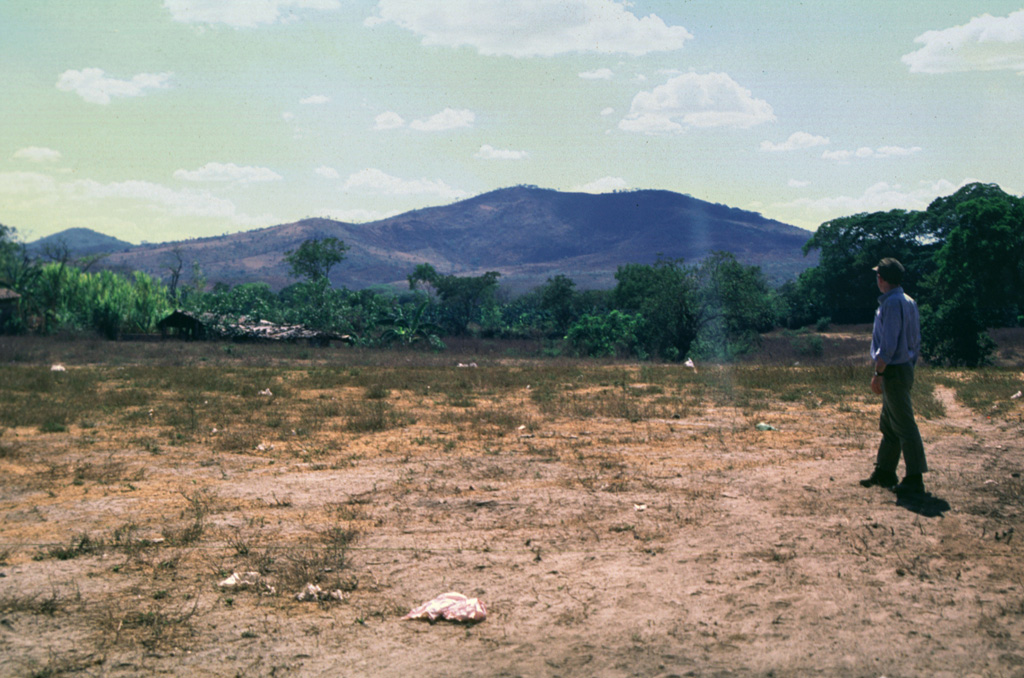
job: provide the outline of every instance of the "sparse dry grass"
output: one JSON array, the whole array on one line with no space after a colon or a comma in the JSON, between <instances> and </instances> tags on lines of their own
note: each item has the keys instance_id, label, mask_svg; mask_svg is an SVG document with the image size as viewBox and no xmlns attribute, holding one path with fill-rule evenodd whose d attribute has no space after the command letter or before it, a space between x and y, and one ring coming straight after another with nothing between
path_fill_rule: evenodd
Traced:
<instances>
[{"instance_id":1,"label":"sparse dry grass","mask_svg":"<svg viewBox=\"0 0 1024 678\"><path fill-rule=\"evenodd\" d=\"M203 655L222 672L245 674L269 637L288 645L292 654L311 653L329 624L338 642L365 642L353 634L370 622L387 623L440 587L474 589L471 582L485 579L496 596L494 649L516 628L514 594L495 594L506 579L523 578L557 598L547 621L578 634L596 619L612 619L597 588L620 567L668 570L707 566L704 587L730 598L747 578L772 591L784 577L806 587L814 577L798 570L812 556L789 534L764 543L741 519L713 548L708 541L737 504L764 502L749 515L829 533L855 559L876 554L909 576L943 580L956 556L952 548L916 559L905 547L916 538L894 532L882 549L881 530L843 526L851 507L837 508L825 468L869 455L876 438L878 403L867 391L863 367L844 364L699 366L697 373L682 366L474 357L480 368L460 368L451 356L252 346L170 345L161 353L148 344L104 352L94 346L33 345L1 339L0 349L0 471L5 479L0 504L7 518L0 530L0 567L19 574L0 580L0 612L15 625L53 619L22 663L0 664L0 673L61 676L99 664L171 667L155 659L220 643L232 646L232 659ZM961 503L982 541L967 545L993 557L999 586L1016 587L1023 572L1003 557L1020 553L1022 483L1011 461L963 469L964 485L1000 478ZM968 411L1009 428L1021 423L1021 403L1006 397L1022 387L1021 373L1002 369L971 373L921 369L915 402L924 427L936 422L933 434L952 429L935 387L953 388ZM1014 588L1001 604L1002 617L1021 627L1024 597ZM607 572L567 579L574 557L598 568L610 555L618 554ZM308 583L343 594L311 605L293 598ZM217 584L234 571L259 573L259 584L230 590ZM691 637L701 626L688 629L631 631L647 643L656 637ZM714 589L732 538L740 541L731 558L735 581ZM767 476L782 479L776 488L746 480ZM984 439L950 432L983 450ZM57 358L69 367L63 374L48 371ZM530 642L542 645L547 632L539 630ZM690 538L708 552L689 553ZM61 643L61 628L79 641Z\"/></svg>"}]
</instances>

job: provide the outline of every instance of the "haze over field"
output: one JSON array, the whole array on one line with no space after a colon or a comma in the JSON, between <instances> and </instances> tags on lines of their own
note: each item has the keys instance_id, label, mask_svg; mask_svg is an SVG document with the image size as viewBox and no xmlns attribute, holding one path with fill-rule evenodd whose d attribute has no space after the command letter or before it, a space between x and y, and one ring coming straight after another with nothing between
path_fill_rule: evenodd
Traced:
<instances>
[{"instance_id":1,"label":"haze over field","mask_svg":"<svg viewBox=\"0 0 1024 678\"><path fill-rule=\"evenodd\" d=\"M263 0L106 0L102 3L8 0L0 4L0 49L5 91L0 104L0 220L29 240L78 226L136 243L218 235L318 216L360 223L521 183L594 193L622 189L666 189L752 211L811 230L827 219L864 211L925 208L931 200L973 180L996 183L1019 195L1024 168L1019 111L1024 109L1024 12L1019 1L985 0L814 2L546 0Z\"/></svg>"}]
</instances>

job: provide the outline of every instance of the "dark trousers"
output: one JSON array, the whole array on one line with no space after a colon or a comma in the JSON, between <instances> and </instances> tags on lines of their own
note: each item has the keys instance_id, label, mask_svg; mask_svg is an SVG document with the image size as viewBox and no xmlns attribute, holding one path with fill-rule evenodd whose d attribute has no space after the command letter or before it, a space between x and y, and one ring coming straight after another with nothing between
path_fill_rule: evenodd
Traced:
<instances>
[{"instance_id":1,"label":"dark trousers","mask_svg":"<svg viewBox=\"0 0 1024 678\"><path fill-rule=\"evenodd\" d=\"M895 473L902 452L907 475L922 474L928 470L922 441L914 416L911 399L911 391L914 380L914 366L910 363L886 366L883 381L883 403L880 421L880 429L883 436L878 449L876 465L879 470Z\"/></svg>"}]
</instances>

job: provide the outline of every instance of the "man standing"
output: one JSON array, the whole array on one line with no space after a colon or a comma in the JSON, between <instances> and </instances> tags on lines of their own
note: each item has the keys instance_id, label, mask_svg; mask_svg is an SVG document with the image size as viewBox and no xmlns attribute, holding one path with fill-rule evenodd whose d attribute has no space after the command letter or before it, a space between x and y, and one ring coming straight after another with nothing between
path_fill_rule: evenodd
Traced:
<instances>
[{"instance_id":1,"label":"man standing","mask_svg":"<svg viewBox=\"0 0 1024 678\"><path fill-rule=\"evenodd\" d=\"M871 346L871 357L874 362L874 374L871 381L871 390L883 396L880 423L882 438L878 450L875 469L869 478L859 481L864 487L881 486L895 490L899 494L924 494L923 475L928 470L922 441L913 413L911 395L914 378L914 369L920 348L920 328L918 307L915 301L905 293L901 285L905 271L901 263L893 258L883 258L875 268L880 296L874 322ZM896 470L902 452L907 473L902 482L897 483Z\"/></svg>"}]
</instances>

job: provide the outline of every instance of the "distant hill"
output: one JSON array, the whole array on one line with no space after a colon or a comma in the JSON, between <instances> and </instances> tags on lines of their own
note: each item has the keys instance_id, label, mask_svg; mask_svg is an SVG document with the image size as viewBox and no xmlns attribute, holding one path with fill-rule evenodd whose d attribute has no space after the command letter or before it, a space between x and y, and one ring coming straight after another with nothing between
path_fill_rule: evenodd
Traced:
<instances>
[{"instance_id":1,"label":"distant hill","mask_svg":"<svg viewBox=\"0 0 1024 678\"><path fill-rule=\"evenodd\" d=\"M69 254L76 257L122 251L134 247L131 243L85 228L72 228L39 239L28 244L27 247L32 254L39 254L66 248Z\"/></svg>"},{"instance_id":2,"label":"distant hill","mask_svg":"<svg viewBox=\"0 0 1024 678\"><path fill-rule=\"evenodd\" d=\"M107 267L142 270L164 278L179 259L184 262L183 280L188 280L193 260L200 264L210 283L266 282L276 289L291 284L282 256L310 238L337 237L351 247L345 260L332 271L332 284L357 289L383 284L405 286L406 277L421 263L429 263L445 274L478 275L493 269L501 273L501 285L520 292L544 283L547 278L562 273L572 278L580 289L612 287L617 266L629 263L652 263L658 258L681 258L693 264L714 250L730 251L744 264L760 266L772 282L783 282L816 263L816 253L804 258L800 250L812 233L750 212L667 191L647 190L593 195L521 186L497 190L449 205L416 210L373 223L353 224L324 219L307 219L293 223L212 238L137 246L108 256L103 263Z\"/></svg>"}]
</instances>

